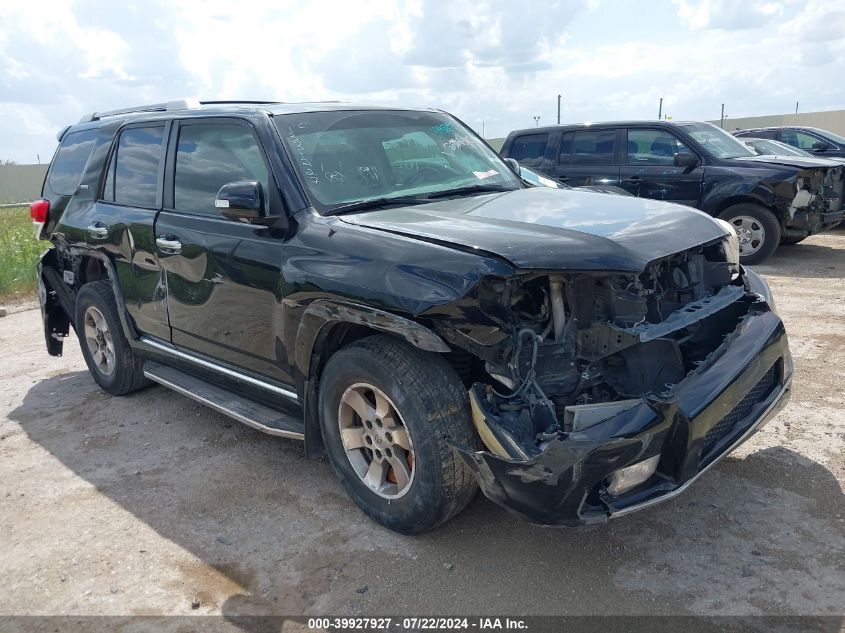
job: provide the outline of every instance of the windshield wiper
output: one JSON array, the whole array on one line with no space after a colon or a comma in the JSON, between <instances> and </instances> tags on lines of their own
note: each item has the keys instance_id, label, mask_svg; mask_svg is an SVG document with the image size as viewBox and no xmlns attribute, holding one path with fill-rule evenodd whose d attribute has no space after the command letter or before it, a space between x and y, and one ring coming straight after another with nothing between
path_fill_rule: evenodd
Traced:
<instances>
[{"instance_id":1,"label":"windshield wiper","mask_svg":"<svg viewBox=\"0 0 845 633\"><path fill-rule=\"evenodd\" d=\"M382 197L345 204L335 207L329 211L329 215L339 215L356 211L360 211L395 205L408 205L423 204L438 198L488 192L505 192L515 190L513 186L476 184L467 186L429 193L416 196L406 196Z\"/></svg>"},{"instance_id":2,"label":"windshield wiper","mask_svg":"<svg viewBox=\"0 0 845 633\"><path fill-rule=\"evenodd\" d=\"M505 185L483 184L475 184L467 186L446 190L429 193L424 197L431 199L453 196L458 196L464 194L469 194L489 192L503 192L512 191L517 188Z\"/></svg>"},{"instance_id":3,"label":"windshield wiper","mask_svg":"<svg viewBox=\"0 0 845 633\"><path fill-rule=\"evenodd\" d=\"M383 197L366 200L340 205L328 211L330 215L339 215L350 212L374 209L387 206L396 205L406 205L421 204L429 202L428 197L418 196L397 196L393 197Z\"/></svg>"}]
</instances>

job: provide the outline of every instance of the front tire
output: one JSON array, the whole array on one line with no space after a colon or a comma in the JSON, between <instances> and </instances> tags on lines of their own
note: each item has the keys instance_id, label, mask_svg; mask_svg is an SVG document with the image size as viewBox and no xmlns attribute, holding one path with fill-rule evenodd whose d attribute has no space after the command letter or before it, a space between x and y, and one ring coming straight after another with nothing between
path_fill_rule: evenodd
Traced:
<instances>
[{"instance_id":1,"label":"front tire","mask_svg":"<svg viewBox=\"0 0 845 633\"><path fill-rule=\"evenodd\" d=\"M105 279L85 284L77 294L75 327L84 359L93 378L101 388L114 395L125 395L150 385L150 381L144 377L143 370L144 361L132 349L124 336L111 283Z\"/></svg>"},{"instance_id":2,"label":"front tire","mask_svg":"<svg viewBox=\"0 0 845 633\"><path fill-rule=\"evenodd\" d=\"M781 241L781 229L779 221L772 212L763 206L751 203L741 203L729 207L720 214L719 218L725 220L733 226L739 238L741 264L752 265L764 261L774 253Z\"/></svg>"},{"instance_id":3,"label":"front tire","mask_svg":"<svg viewBox=\"0 0 845 633\"><path fill-rule=\"evenodd\" d=\"M377 335L352 343L330 357L320 380L319 415L323 437L330 461L344 488L359 508L374 520L399 533L416 534L433 528L459 513L471 500L477 489L473 475L448 444L447 440L470 446L476 445L475 433L471 424L467 393L454 371L441 355L421 351L391 337Z\"/></svg>"}]
</instances>

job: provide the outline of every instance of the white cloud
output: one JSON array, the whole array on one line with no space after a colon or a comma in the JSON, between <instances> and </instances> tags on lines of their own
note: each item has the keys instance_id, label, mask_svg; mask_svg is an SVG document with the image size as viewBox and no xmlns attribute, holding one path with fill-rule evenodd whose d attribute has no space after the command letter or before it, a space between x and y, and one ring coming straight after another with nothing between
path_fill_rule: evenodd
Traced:
<instances>
[{"instance_id":1,"label":"white cloud","mask_svg":"<svg viewBox=\"0 0 845 633\"><path fill-rule=\"evenodd\" d=\"M767 2L763 0L674 0L678 6L678 16L686 25L693 29L715 28L729 30L741 30L759 27L771 22L783 13L783 5L778 2Z\"/></svg>"},{"instance_id":2,"label":"white cloud","mask_svg":"<svg viewBox=\"0 0 845 633\"><path fill-rule=\"evenodd\" d=\"M290 101L337 99L433 106L448 109L479 130L484 120L488 135L501 136L516 128L554 120L557 93L564 94L563 121L656 117L658 98L664 97L664 111L676 118L717 118L722 101L733 116L788 111L799 98L805 108L843 107L845 91L838 79L845 74L845 5L819 0L749 0L745 2L680 0L649 12L634 3L575 0L516 4L502 0L375 0L365 3L334 1L306 3L289 0L182 0L154 0L127 5L105 0L4 0L0 37L0 157L26 162L53 152L55 131L86 112L178 97L276 99Z\"/></svg>"}]
</instances>

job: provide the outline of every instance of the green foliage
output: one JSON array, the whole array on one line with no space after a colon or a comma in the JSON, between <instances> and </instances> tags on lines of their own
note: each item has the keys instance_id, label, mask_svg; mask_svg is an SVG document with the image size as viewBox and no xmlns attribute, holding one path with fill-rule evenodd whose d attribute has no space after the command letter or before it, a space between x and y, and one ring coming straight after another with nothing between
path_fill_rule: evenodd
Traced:
<instances>
[{"instance_id":1,"label":"green foliage","mask_svg":"<svg viewBox=\"0 0 845 633\"><path fill-rule=\"evenodd\" d=\"M36 263L39 256L49 244L49 242L35 240L28 208L24 207L0 209L0 299L19 298L28 298L34 293L36 286Z\"/></svg>"}]
</instances>

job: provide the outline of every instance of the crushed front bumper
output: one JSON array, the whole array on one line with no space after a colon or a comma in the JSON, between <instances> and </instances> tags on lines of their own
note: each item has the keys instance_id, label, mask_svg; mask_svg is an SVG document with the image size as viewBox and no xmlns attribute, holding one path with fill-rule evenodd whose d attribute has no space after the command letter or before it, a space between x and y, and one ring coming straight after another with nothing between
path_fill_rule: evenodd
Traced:
<instances>
[{"instance_id":1,"label":"crushed front bumper","mask_svg":"<svg viewBox=\"0 0 845 633\"><path fill-rule=\"evenodd\" d=\"M795 213L794 216L787 224L784 231L784 235L791 236L811 235L829 230L842 222L845 217L845 209L841 209L836 211L818 212L800 211Z\"/></svg>"},{"instance_id":2,"label":"crushed front bumper","mask_svg":"<svg viewBox=\"0 0 845 633\"><path fill-rule=\"evenodd\" d=\"M646 397L636 406L581 432L558 435L541 453L527 460L514 460L457 445L453 446L474 473L484 495L523 519L539 524L572 526L603 522L670 498L682 492L705 471L762 427L788 400L793 369L783 322L763 301L761 310L751 311L708 359L673 388L670 398ZM612 472L659 455L657 471L642 484L615 497L608 493L606 484Z\"/></svg>"}]
</instances>

